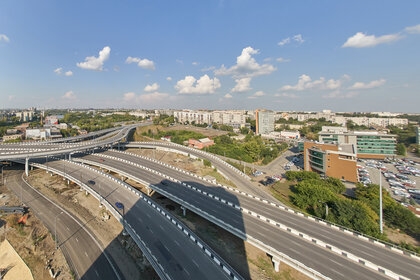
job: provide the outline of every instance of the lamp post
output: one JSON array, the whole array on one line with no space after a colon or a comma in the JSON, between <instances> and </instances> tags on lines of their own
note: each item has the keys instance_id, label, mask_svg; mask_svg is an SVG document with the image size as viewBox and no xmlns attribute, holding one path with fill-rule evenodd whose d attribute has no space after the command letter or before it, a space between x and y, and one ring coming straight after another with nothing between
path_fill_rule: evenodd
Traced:
<instances>
[{"instance_id":1,"label":"lamp post","mask_svg":"<svg viewBox=\"0 0 420 280\"><path fill-rule=\"evenodd\" d=\"M382 200L382 181L381 176L382 178L381 169L379 168L379 200L380 205L379 206L380 228L380 233L383 234L383 217Z\"/></svg>"},{"instance_id":2,"label":"lamp post","mask_svg":"<svg viewBox=\"0 0 420 280\"><path fill-rule=\"evenodd\" d=\"M56 251L58 248L57 233L56 226L57 228L57 219L59 215L63 214L62 210L58 215L55 216L55 224L54 228L55 234L54 232L55 238Z\"/></svg>"}]
</instances>

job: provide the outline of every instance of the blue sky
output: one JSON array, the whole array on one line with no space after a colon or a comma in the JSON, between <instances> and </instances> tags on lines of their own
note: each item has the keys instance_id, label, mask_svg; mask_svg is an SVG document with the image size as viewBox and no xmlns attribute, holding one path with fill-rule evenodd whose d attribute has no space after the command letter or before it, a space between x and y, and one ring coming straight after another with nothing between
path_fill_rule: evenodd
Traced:
<instances>
[{"instance_id":1,"label":"blue sky","mask_svg":"<svg viewBox=\"0 0 420 280\"><path fill-rule=\"evenodd\" d=\"M419 112L420 96L420 1L252 1L248 0L168 1L25 1L3 0L0 4L0 97L2 108L36 106L42 108L87 107L241 109L267 108L278 110L386 111Z\"/></svg>"}]
</instances>

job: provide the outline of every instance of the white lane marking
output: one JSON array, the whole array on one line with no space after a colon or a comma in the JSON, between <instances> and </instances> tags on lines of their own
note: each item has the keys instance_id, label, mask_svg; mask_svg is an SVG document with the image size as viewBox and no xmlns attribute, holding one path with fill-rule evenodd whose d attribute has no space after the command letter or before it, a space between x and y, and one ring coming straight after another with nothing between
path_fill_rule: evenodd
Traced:
<instances>
[{"instance_id":1,"label":"white lane marking","mask_svg":"<svg viewBox=\"0 0 420 280\"><path fill-rule=\"evenodd\" d=\"M331 270L340 275L343 277L345 277L343 274L334 269L330 267Z\"/></svg>"},{"instance_id":2,"label":"white lane marking","mask_svg":"<svg viewBox=\"0 0 420 280\"><path fill-rule=\"evenodd\" d=\"M95 270L95 273L99 279L99 274L97 270L95 268L94 272Z\"/></svg>"},{"instance_id":3,"label":"white lane marking","mask_svg":"<svg viewBox=\"0 0 420 280\"><path fill-rule=\"evenodd\" d=\"M177 246L181 247L179 243L175 240L174 241L177 245Z\"/></svg>"},{"instance_id":4,"label":"white lane marking","mask_svg":"<svg viewBox=\"0 0 420 280\"><path fill-rule=\"evenodd\" d=\"M199 265L195 262L197 261L193 260L192 261L197 267L198 269L199 267Z\"/></svg>"},{"instance_id":5,"label":"white lane marking","mask_svg":"<svg viewBox=\"0 0 420 280\"><path fill-rule=\"evenodd\" d=\"M189 271L184 268L184 270L188 275L189 277L190 273L188 272Z\"/></svg>"}]
</instances>

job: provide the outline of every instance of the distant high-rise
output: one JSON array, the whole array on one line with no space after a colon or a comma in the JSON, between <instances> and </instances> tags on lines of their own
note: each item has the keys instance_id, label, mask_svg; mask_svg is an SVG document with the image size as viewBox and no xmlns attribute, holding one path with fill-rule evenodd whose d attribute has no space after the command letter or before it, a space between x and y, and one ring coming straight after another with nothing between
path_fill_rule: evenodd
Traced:
<instances>
[{"instance_id":1,"label":"distant high-rise","mask_svg":"<svg viewBox=\"0 0 420 280\"><path fill-rule=\"evenodd\" d=\"M416 144L419 145L420 145L420 126L416 126Z\"/></svg>"},{"instance_id":2,"label":"distant high-rise","mask_svg":"<svg viewBox=\"0 0 420 280\"><path fill-rule=\"evenodd\" d=\"M274 111L256 109L256 134L258 135L265 134L269 134L269 133L274 131Z\"/></svg>"}]
</instances>

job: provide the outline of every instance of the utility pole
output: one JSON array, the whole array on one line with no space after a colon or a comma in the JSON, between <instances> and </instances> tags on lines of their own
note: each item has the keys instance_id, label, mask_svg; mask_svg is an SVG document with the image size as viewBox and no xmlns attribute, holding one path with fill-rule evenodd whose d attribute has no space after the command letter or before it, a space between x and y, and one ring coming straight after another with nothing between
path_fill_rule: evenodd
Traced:
<instances>
[{"instance_id":1,"label":"utility pole","mask_svg":"<svg viewBox=\"0 0 420 280\"><path fill-rule=\"evenodd\" d=\"M379 192L380 206L379 211L380 211L379 215L380 219L380 233L383 234L383 217L382 200L382 187L381 170L379 167Z\"/></svg>"}]
</instances>

